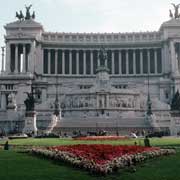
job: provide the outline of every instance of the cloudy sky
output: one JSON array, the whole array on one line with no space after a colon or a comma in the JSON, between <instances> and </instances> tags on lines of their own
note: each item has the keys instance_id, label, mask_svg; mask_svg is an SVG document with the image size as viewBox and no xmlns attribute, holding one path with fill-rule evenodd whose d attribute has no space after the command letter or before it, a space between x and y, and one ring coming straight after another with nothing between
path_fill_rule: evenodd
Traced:
<instances>
[{"instance_id":1,"label":"cloudy sky","mask_svg":"<svg viewBox=\"0 0 180 180\"><path fill-rule=\"evenodd\" d=\"M24 5L33 4L32 10L35 10L36 14L36 21L40 22L43 24L45 31L60 32L123 32L154 31L158 30L162 22L169 20L169 9L172 8L170 2L176 3L180 3L180 0L1 0L0 11L0 45L1 47L4 43L3 37L5 33L3 26L7 23L15 21L15 12L21 10L25 11Z\"/></svg>"}]
</instances>

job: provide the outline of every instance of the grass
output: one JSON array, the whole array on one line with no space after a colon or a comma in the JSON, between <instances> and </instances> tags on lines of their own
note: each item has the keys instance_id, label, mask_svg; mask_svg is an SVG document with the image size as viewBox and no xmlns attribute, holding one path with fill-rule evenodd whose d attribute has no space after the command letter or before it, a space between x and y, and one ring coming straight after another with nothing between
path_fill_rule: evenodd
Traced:
<instances>
[{"instance_id":1,"label":"grass","mask_svg":"<svg viewBox=\"0 0 180 180\"><path fill-rule=\"evenodd\" d=\"M180 180L180 173L179 169L180 165L180 154L179 152L175 155L170 156L161 158L147 162L143 164L137 166L137 171L134 173L132 173L127 170L120 171L115 174L109 175L105 177L92 176L87 172L83 170L73 168L69 166L62 164L64 163L57 164L51 161L46 160L35 157L22 153L18 153L14 151L0 151L0 179L5 180L97 180L95 179L102 180L157 180L161 179L168 180Z\"/></svg>"},{"instance_id":2,"label":"grass","mask_svg":"<svg viewBox=\"0 0 180 180\"><path fill-rule=\"evenodd\" d=\"M69 166L62 163L56 163L45 159L39 158L23 153L18 153L12 150L6 151L0 150L0 180L62 180L96 180L94 179L103 180L152 180L157 180L161 179L166 180L180 180L180 173L179 169L180 165L180 152L178 151L176 155L165 157L161 157L141 164L136 167L137 171L134 173L130 172L128 169L120 171L114 174L103 177L92 176L87 172L83 170L73 168ZM76 141L69 139L60 139L56 138L50 139L36 139L30 138L28 139L10 140L9 143L15 145L26 145L41 146L78 144L83 143L87 144L94 143L98 144L102 143L113 144L134 144L135 140L139 144L143 144L143 139L138 140L136 139L123 140L109 141ZM152 145L165 146L180 146L180 138L153 138L150 140ZM1 145L5 141L0 141Z\"/></svg>"}]
</instances>

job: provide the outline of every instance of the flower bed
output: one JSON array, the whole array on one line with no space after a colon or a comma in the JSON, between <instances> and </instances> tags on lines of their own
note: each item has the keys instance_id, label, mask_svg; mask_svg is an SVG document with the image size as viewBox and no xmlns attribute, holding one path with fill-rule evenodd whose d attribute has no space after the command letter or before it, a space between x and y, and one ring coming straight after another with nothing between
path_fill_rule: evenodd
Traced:
<instances>
[{"instance_id":1,"label":"flower bed","mask_svg":"<svg viewBox=\"0 0 180 180\"><path fill-rule=\"evenodd\" d=\"M89 136L85 137L76 137L72 139L77 140L94 140L92 141L97 140L125 140L130 139L126 136Z\"/></svg>"},{"instance_id":2,"label":"flower bed","mask_svg":"<svg viewBox=\"0 0 180 180\"><path fill-rule=\"evenodd\" d=\"M103 174L107 174L112 172L120 168L123 168L129 166L134 165L147 159L154 158L159 156L172 154L176 152L175 151L171 149L161 149L152 147L134 146L120 146L106 145L102 145L96 144L98 145L78 145L60 146L50 147L46 149L32 149L31 153L38 155L43 155L43 156L51 159L58 160L70 163L71 164L76 167L83 168L93 173Z\"/></svg>"}]
</instances>

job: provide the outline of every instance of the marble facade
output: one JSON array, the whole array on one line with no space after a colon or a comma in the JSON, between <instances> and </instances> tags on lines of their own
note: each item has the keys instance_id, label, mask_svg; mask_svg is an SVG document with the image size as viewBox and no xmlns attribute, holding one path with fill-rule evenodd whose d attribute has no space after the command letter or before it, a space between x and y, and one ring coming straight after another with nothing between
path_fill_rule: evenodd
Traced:
<instances>
[{"instance_id":1,"label":"marble facade","mask_svg":"<svg viewBox=\"0 0 180 180\"><path fill-rule=\"evenodd\" d=\"M170 112L170 105L173 95L180 87L180 19L171 18L169 21L162 23L159 30L154 32L120 33L54 33L46 32L41 24L32 19L20 21L20 20L4 25L6 31L5 40L6 45L5 58L1 58L3 66L0 78L0 126L8 132L15 129L22 130L24 125L25 111L24 101L26 98L26 92L30 92L32 86L35 92L35 110L37 114L37 127L42 130L49 128L52 121L52 115L54 111L54 104L56 96L56 89L58 89L58 97L60 105L61 116L57 126L60 129L79 129L108 128L112 129L115 128L161 128L172 129L172 122L174 119ZM148 84L152 105L152 109L153 115L148 123L146 114L147 108ZM99 51L102 46L107 50L107 59L101 68L102 63L98 57Z\"/></svg>"}]
</instances>

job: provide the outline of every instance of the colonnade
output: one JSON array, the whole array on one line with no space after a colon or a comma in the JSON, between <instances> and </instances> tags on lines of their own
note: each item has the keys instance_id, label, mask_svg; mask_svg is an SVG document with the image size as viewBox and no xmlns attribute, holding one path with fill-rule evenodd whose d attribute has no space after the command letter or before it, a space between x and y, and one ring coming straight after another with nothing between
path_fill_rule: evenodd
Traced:
<instances>
[{"instance_id":1,"label":"colonnade","mask_svg":"<svg viewBox=\"0 0 180 180\"><path fill-rule=\"evenodd\" d=\"M13 44L8 44L6 47L6 67L8 68L7 71L9 72L20 73L24 73L28 71L28 63L30 48L30 44L15 43Z\"/></svg>"},{"instance_id":2,"label":"colonnade","mask_svg":"<svg viewBox=\"0 0 180 180\"><path fill-rule=\"evenodd\" d=\"M43 49L43 64L44 74L59 74L66 75L66 74L70 75L77 74L88 75L92 75L96 73L96 70L99 65L98 56L98 50L86 49L52 49L46 48L48 49ZM107 62L105 60L105 64L109 69L111 74L119 75L124 74L128 75L129 74L145 74L149 73L154 74L162 73L162 59L161 48L145 48L143 49L120 49L116 50L112 49L107 50L108 58Z\"/></svg>"}]
</instances>

